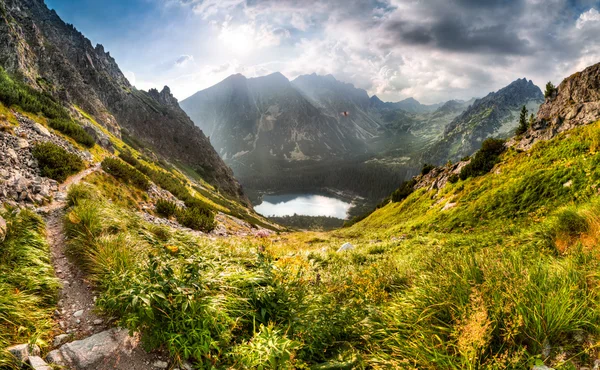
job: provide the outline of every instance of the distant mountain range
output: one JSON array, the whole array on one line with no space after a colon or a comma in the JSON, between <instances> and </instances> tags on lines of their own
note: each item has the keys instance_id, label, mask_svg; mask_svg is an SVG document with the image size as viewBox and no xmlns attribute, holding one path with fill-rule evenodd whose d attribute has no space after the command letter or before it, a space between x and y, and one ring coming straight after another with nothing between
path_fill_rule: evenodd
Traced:
<instances>
[{"instance_id":1,"label":"distant mountain range","mask_svg":"<svg viewBox=\"0 0 600 370\"><path fill-rule=\"evenodd\" d=\"M214 86L198 92L180 103L182 108L209 137L212 144L227 164L231 166L243 184L251 176L253 185L257 175L290 176L288 171L301 168L306 171L328 162L350 162L386 165L393 171L403 170L408 174L417 170L425 162L442 163L450 159L472 154L486 137L508 137L515 129L521 105L527 105L530 112L535 114L543 98L541 90L530 81L521 78L506 87L481 99L473 99L468 101L452 100L439 104L425 105L412 98L396 102L384 102L376 96L371 96L364 90L336 79L331 75L301 75L291 82L279 72L263 77L247 78L239 74L231 76Z\"/></svg>"}]
</instances>

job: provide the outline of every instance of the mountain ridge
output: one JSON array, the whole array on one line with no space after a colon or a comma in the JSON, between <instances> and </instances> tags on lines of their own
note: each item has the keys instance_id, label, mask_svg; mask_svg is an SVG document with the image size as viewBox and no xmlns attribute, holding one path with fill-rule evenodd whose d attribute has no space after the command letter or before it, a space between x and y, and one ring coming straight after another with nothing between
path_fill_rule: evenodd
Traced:
<instances>
[{"instance_id":1,"label":"mountain ridge","mask_svg":"<svg viewBox=\"0 0 600 370\"><path fill-rule=\"evenodd\" d=\"M0 63L8 72L20 75L32 87L47 92L62 102L77 107L93 116L99 123L119 138L123 127L125 135L132 136L164 157L191 167L208 181L242 202L248 203L238 182L234 179L232 171L221 160L206 137L182 111L167 87L161 91L143 92L130 85L115 61L100 43L95 46L76 28L63 22L54 10L50 10L42 0L8 0L0 4L2 14L0 26Z\"/></svg>"}]
</instances>

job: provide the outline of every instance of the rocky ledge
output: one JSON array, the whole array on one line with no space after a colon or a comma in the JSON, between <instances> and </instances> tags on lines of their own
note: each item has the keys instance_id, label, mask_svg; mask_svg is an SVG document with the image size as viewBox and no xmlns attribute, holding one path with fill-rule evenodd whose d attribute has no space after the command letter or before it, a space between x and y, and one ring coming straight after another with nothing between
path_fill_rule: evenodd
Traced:
<instances>
[{"instance_id":1,"label":"rocky ledge","mask_svg":"<svg viewBox=\"0 0 600 370\"><path fill-rule=\"evenodd\" d=\"M78 155L83 159L88 161L92 160L91 153L78 151L74 146L59 136L52 133L44 126L22 115L14 113L20 125L13 126L6 122L6 117L0 117L0 126L4 129L0 130L0 204L6 203L15 206L21 206L42 205L50 201L59 189L57 181L41 176L38 164L32 153L32 149L35 144L42 142L51 142L70 152Z\"/></svg>"}]
</instances>

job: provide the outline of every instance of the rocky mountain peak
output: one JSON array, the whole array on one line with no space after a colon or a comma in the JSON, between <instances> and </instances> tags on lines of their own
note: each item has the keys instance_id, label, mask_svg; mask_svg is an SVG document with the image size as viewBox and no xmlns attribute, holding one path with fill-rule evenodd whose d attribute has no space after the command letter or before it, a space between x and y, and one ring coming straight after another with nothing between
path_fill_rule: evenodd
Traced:
<instances>
[{"instance_id":1,"label":"rocky mountain peak","mask_svg":"<svg viewBox=\"0 0 600 370\"><path fill-rule=\"evenodd\" d=\"M544 102L538 111L536 121L531 129L519 140L513 143L518 149L528 149L537 141L550 139L558 133L569 130L577 126L589 124L600 120L600 63L589 67L566 78Z\"/></svg>"},{"instance_id":2,"label":"rocky mountain peak","mask_svg":"<svg viewBox=\"0 0 600 370\"><path fill-rule=\"evenodd\" d=\"M178 107L178 101L172 94L168 86L164 86L162 91L159 92L158 90L153 88L148 91L148 94L156 100L161 103L169 106Z\"/></svg>"}]
</instances>

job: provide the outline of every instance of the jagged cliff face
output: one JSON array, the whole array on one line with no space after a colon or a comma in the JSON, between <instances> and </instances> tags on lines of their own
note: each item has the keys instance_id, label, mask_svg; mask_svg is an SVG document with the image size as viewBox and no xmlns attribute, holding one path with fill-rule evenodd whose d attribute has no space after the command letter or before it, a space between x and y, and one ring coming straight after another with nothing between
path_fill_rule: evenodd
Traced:
<instances>
[{"instance_id":1,"label":"jagged cliff face","mask_svg":"<svg viewBox=\"0 0 600 370\"><path fill-rule=\"evenodd\" d=\"M571 129L577 126L589 124L600 120L600 62L568 77L561 83L551 96L546 99L539 109L535 123L523 137L513 139L510 145L515 145L519 149L528 149L536 142L540 140L547 140L553 137L558 133Z\"/></svg>"},{"instance_id":2,"label":"jagged cliff face","mask_svg":"<svg viewBox=\"0 0 600 370\"><path fill-rule=\"evenodd\" d=\"M114 59L99 45L93 47L90 41L72 26L64 23L54 11L48 9L42 0L5 0L0 3L0 64L10 73L22 76L31 86L48 92L65 103L80 107L116 135L120 135L121 129L126 129L129 135L136 138L158 154L176 162L180 162L197 170L205 179L225 192L246 202L240 186L234 178L232 172L221 160L202 131L196 127L181 109L167 87L161 91L142 92L132 87L120 70Z\"/></svg>"},{"instance_id":3,"label":"jagged cliff face","mask_svg":"<svg viewBox=\"0 0 600 370\"><path fill-rule=\"evenodd\" d=\"M429 152L424 155L424 161L440 164L450 159L454 161L474 153L480 147L482 142L489 137L506 138L512 136L518 124L520 108L525 105L530 113L535 114L543 100L543 95L540 89L530 81L523 79L518 79L506 87L481 99L477 99L470 107L457 117L446 127L440 142L433 146Z\"/></svg>"}]
</instances>

